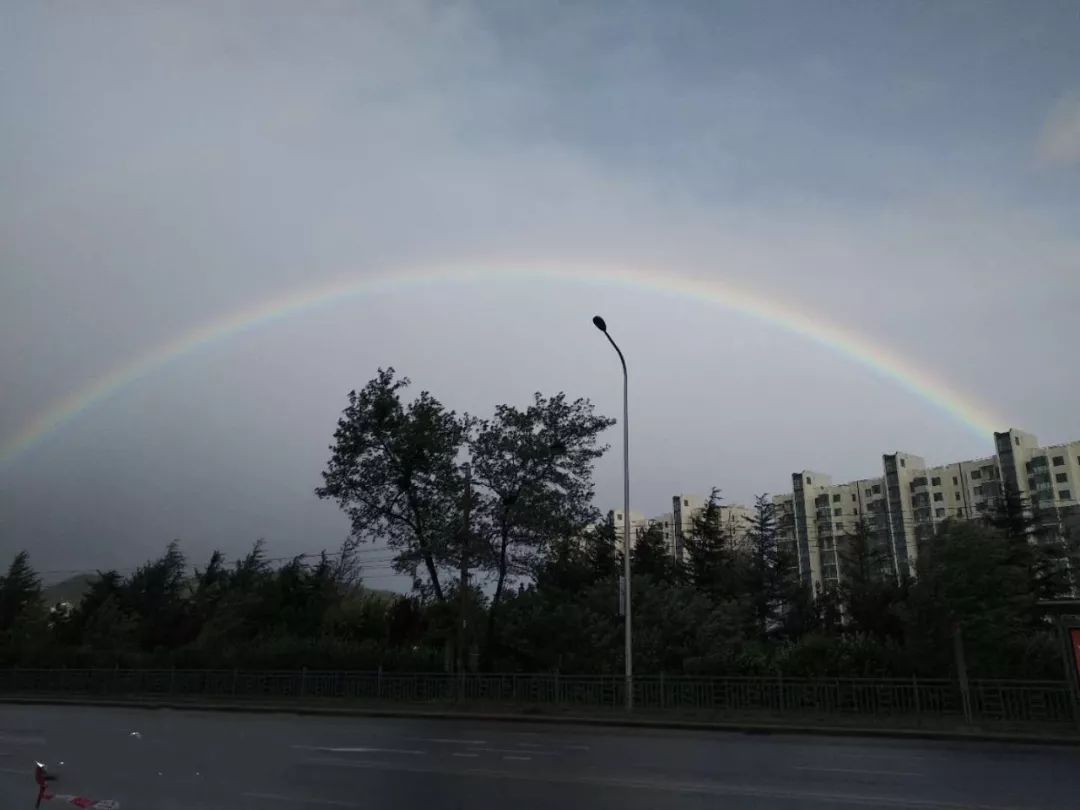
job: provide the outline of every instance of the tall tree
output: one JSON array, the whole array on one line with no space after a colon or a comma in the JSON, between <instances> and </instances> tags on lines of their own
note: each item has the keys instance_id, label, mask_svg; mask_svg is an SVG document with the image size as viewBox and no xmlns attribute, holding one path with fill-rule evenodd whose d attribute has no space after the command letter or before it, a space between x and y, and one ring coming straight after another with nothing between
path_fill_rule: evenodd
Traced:
<instances>
[{"instance_id":1,"label":"tall tree","mask_svg":"<svg viewBox=\"0 0 1080 810\"><path fill-rule=\"evenodd\" d=\"M250 551L235 563L231 569L225 571L220 593L215 600L212 587L203 595L213 602L213 606L203 621L199 633L199 645L209 649L218 650L225 646L253 639L275 620L276 606L269 606L265 596L271 573L264 551L264 541L260 539L254 543Z\"/></svg>"},{"instance_id":2,"label":"tall tree","mask_svg":"<svg viewBox=\"0 0 1080 810\"><path fill-rule=\"evenodd\" d=\"M690 528L683 539L687 575L694 587L724 597L743 592L744 566L736 553L721 516L721 500L719 490L713 487L704 507L692 516Z\"/></svg>"},{"instance_id":3,"label":"tall tree","mask_svg":"<svg viewBox=\"0 0 1080 810\"><path fill-rule=\"evenodd\" d=\"M612 672L618 667L622 640L621 625L617 615L617 583L618 560L605 523L580 538L560 538L551 543L538 565L532 582L505 597L499 626L498 665L535 670L560 669L573 672Z\"/></svg>"},{"instance_id":4,"label":"tall tree","mask_svg":"<svg viewBox=\"0 0 1080 810\"><path fill-rule=\"evenodd\" d=\"M898 583L893 573L890 554L880 543L864 519L860 519L852 532L839 539L840 581L838 592L848 626L856 631L872 635L880 639L899 638L902 633L901 606L906 596L907 579Z\"/></svg>"},{"instance_id":5,"label":"tall tree","mask_svg":"<svg viewBox=\"0 0 1080 810\"><path fill-rule=\"evenodd\" d=\"M107 602L117 603L121 598L123 579L118 571L110 570L103 572L99 571L96 577L90 581L87 589L78 604L74 607L68 620L57 624L55 630L58 639L61 643L78 645L84 638L86 629L97 612Z\"/></svg>"},{"instance_id":6,"label":"tall tree","mask_svg":"<svg viewBox=\"0 0 1080 810\"><path fill-rule=\"evenodd\" d=\"M394 369L381 370L362 390L349 393L348 405L338 423L322 487L316 489L317 496L336 500L349 516L355 537L383 541L397 552L395 566L418 581L421 567L427 578L426 586L439 602L446 596L440 575L455 535L463 480L457 461L464 444L466 423L425 390L411 403L402 403L401 393L410 383L407 378L396 379Z\"/></svg>"},{"instance_id":7,"label":"tall tree","mask_svg":"<svg viewBox=\"0 0 1080 810\"><path fill-rule=\"evenodd\" d=\"M1007 483L986 518L986 522L1010 542L1010 564L1023 568L1027 573L1035 599L1030 620L1034 626L1043 625L1045 617L1038 605L1038 600L1058 599L1072 594L1075 586L1075 575L1080 558L1077 539L1070 536L1061 524L1058 507L1052 505L1046 507L1034 502Z\"/></svg>"},{"instance_id":8,"label":"tall tree","mask_svg":"<svg viewBox=\"0 0 1080 810\"><path fill-rule=\"evenodd\" d=\"M784 594L784 586L778 527L775 506L767 495L763 494L755 497L754 513L747 519L745 535L749 555L748 580L750 596L753 606L755 623L762 637L777 629L782 607L782 598Z\"/></svg>"},{"instance_id":9,"label":"tall tree","mask_svg":"<svg viewBox=\"0 0 1080 810\"><path fill-rule=\"evenodd\" d=\"M185 558L176 540L169 543L161 557L138 568L124 584L122 591L124 604L140 621L139 633L142 646L147 651L161 647L169 649L189 640L191 625L187 612L186 592L188 571Z\"/></svg>"},{"instance_id":10,"label":"tall tree","mask_svg":"<svg viewBox=\"0 0 1080 810\"><path fill-rule=\"evenodd\" d=\"M594 580L615 579L621 571L620 539L616 535L614 523L609 521L602 521L587 529L579 539L584 556L593 574Z\"/></svg>"},{"instance_id":11,"label":"tall tree","mask_svg":"<svg viewBox=\"0 0 1080 810\"><path fill-rule=\"evenodd\" d=\"M553 539L578 536L599 517L593 505L592 466L607 448L598 441L601 433L615 422L597 414L588 399L568 400L563 392L549 398L537 393L528 408L499 405L492 418L477 422L470 441L473 481L478 496L477 535L486 541L487 561L494 573L495 587L488 615L486 654L490 660L499 610L508 578L527 575L534 569L538 555Z\"/></svg>"},{"instance_id":12,"label":"tall tree","mask_svg":"<svg viewBox=\"0 0 1080 810\"><path fill-rule=\"evenodd\" d=\"M917 660L940 670L949 670L952 660L953 636L957 627L961 627L971 671L983 674L1008 672L1011 645L1027 633L1035 599L1025 561L1016 557L1014 541L994 528L968 521L945 521L933 539L920 546L917 564L917 578L911 587L907 641Z\"/></svg>"},{"instance_id":13,"label":"tall tree","mask_svg":"<svg viewBox=\"0 0 1080 810\"><path fill-rule=\"evenodd\" d=\"M17 554L10 565L7 572L0 580L0 631L9 631L19 618L29 611L40 611L42 607L42 590L40 578L30 565L28 552L24 550Z\"/></svg>"},{"instance_id":14,"label":"tall tree","mask_svg":"<svg viewBox=\"0 0 1080 810\"><path fill-rule=\"evenodd\" d=\"M670 548L665 541L661 527L651 526L638 532L637 538L632 550L632 569L635 577L639 575L646 578L651 587L661 587L673 584L679 579L679 569Z\"/></svg>"}]
</instances>

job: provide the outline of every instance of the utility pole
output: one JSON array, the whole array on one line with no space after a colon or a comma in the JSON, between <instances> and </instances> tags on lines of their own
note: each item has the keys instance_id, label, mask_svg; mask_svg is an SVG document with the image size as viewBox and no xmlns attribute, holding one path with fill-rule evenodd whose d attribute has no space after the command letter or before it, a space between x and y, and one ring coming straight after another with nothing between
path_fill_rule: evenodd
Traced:
<instances>
[{"instance_id":1,"label":"utility pole","mask_svg":"<svg viewBox=\"0 0 1080 810\"><path fill-rule=\"evenodd\" d=\"M953 620L953 651L958 684L960 691L962 708L965 720L969 724L973 723L973 715L969 681L967 671L961 621Z\"/></svg>"}]
</instances>

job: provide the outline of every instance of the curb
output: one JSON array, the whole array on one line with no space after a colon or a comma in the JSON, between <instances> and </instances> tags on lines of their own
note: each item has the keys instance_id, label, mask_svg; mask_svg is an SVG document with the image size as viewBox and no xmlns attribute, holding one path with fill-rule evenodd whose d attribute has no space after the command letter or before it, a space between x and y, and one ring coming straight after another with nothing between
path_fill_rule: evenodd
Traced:
<instances>
[{"instance_id":1,"label":"curb","mask_svg":"<svg viewBox=\"0 0 1080 810\"><path fill-rule=\"evenodd\" d=\"M32 696L0 697L0 705L46 705L153 710L198 711L261 714L289 714L305 716L394 718L436 720L467 720L485 722L667 730L755 734L802 735L836 737L852 737L1061 746L1080 747L1080 736L1040 735L1006 732L828 726L729 721L712 722L674 719L499 713L425 709L299 706L284 704L241 704L135 699L98 699L82 700L59 697Z\"/></svg>"}]
</instances>

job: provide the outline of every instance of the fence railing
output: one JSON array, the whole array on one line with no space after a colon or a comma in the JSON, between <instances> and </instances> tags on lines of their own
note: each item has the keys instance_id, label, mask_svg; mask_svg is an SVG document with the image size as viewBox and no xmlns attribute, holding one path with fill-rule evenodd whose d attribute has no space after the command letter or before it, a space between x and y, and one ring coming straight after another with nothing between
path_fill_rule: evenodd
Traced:
<instances>
[{"instance_id":1,"label":"fence railing","mask_svg":"<svg viewBox=\"0 0 1080 810\"><path fill-rule=\"evenodd\" d=\"M618 709L625 701L625 683L621 675L584 675L501 673L438 674L367 671L313 671L60 669L42 670L13 668L0 671L0 696L33 695L103 697L156 697L261 700L347 700L372 702L537 705L569 708ZM634 678L634 705L640 709L686 713L862 717L918 724L928 721L991 724L1046 724L1080 727L1080 711L1067 681L970 680L967 701L957 683L946 679L793 678L785 677L707 677L654 675Z\"/></svg>"}]
</instances>

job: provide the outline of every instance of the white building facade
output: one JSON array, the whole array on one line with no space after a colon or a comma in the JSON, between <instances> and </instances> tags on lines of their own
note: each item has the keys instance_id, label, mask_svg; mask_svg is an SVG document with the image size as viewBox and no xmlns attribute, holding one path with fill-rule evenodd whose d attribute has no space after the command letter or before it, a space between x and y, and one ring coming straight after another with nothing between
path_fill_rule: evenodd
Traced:
<instances>
[{"instance_id":1,"label":"white building facade","mask_svg":"<svg viewBox=\"0 0 1080 810\"><path fill-rule=\"evenodd\" d=\"M795 549L801 576L810 580L816 589L837 584L842 576L838 540L853 533L858 522L863 520L872 538L885 552L896 576L913 575L920 543L932 538L939 524L948 519L973 520L987 516L1009 488L1021 495L1043 522L1057 523L1061 528L1080 528L1077 494L1080 489L1080 442L1040 447L1035 436L1015 429L995 434L996 455L929 467L920 456L899 452L882 455L882 476L836 484L826 473L806 470L792 474L792 494L774 498L785 544Z\"/></svg>"}]
</instances>

